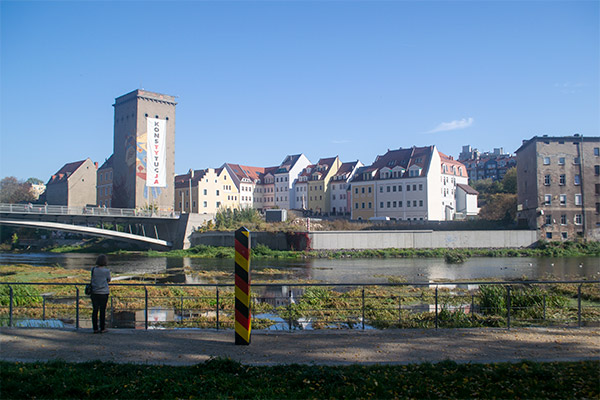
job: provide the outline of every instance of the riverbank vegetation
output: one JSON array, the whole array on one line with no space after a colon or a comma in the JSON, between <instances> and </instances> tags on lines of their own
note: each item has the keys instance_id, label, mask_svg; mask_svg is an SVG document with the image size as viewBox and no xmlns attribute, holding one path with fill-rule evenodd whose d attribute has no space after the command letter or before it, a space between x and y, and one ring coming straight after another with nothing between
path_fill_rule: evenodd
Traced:
<instances>
[{"instance_id":1,"label":"riverbank vegetation","mask_svg":"<svg viewBox=\"0 0 600 400\"><path fill-rule=\"evenodd\" d=\"M542 398L547 399L598 398L600 394L598 383L600 364L596 361L566 362L534 362L475 364L460 364L450 361L433 364L429 363L405 365L359 365L337 366L304 365L250 366L227 359L217 358L192 366L179 366L107 363L101 362L70 363L59 361L44 363L0 362L0 376L3 398L25 398L136 399L161 398L219 399L240 398L280 399L285 398L397 398Z\"/></svg>"}]
</instances>

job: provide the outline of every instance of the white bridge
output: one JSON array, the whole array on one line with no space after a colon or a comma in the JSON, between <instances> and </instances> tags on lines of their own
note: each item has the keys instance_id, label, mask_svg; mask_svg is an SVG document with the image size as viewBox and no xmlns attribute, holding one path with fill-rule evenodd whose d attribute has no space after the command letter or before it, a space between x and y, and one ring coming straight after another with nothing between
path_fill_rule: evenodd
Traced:
<instances>
[{"instance_id":1,"label":"white bridge","mask_svg":"<svg viewBox=\"0 0 600 400\"><path fill-rule=\"evenodd\" d=\"M87 235L148 244L157 248L172 248L177 240L177 247L182 248L185 240L181 237L180 232L185 236L186 229L180 229L181 214L169 211L92 207L72 207L51 205L29 204L0 204L0 225L13 226L71 232ZM187 224L187 218L183 218Z\"/></svg>"}]
</instances>

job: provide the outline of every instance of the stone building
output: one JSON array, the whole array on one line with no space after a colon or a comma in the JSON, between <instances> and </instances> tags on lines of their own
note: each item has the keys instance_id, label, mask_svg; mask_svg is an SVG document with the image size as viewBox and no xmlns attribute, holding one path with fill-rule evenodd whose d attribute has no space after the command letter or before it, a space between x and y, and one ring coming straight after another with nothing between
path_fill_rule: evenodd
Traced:
<instances>
[{"instance_id":1,"label":"stone building","mask_svg":"<svg viewBox=\"0 0 600 400\"><path fill-rule=\"evenodd\" d=\"M169 211L174 209L175 123L175 112L176 102L173 96L141 90L136 90L115 99L114 110L114 143L112 159L113 165L113 173L112 206L122 208L146 208L151 206L163 210ZM154 174L154 160L148 166L148 119L159 120L163 125L165 141L161 148L166 154L164 163L160 162L158 167L165 177L158 186L148 185L147 181L148 173Z\"/></svg>"},{"instance_id":2,"label":"stone building","mask_svg":"<svg viewBox=\"0 0 600 400\"><path fill-rule=\"evenodd\" d=\"M545 135L541 137L536 136L529 140L524 140L522 145L517 151L518 191L518 218L521 223L526 223L530 228L539 230L539 237L551 240L567 240L579 237L596 240L600 240L600 137L583 137L579 135L572 136L550 137Z\"/></svg>"},{"instance_id":3,"label":"stone building","mask_svg":"<svg viewBox=\"0 0 600 400\"><path fill-rule=\"evenodd\" d=\"M54 174L52 176L46 185L45 200L49 205L62 205L72 207L77 207L92 206L96 204L96 173L98 168L98 164L93 162L88 157L87 159L66 164Z\"/></svg>"},{"instance_id":4,"label":"stone building","mask_svg":"<svg viewBox=\"0 0 600 400\"><path fill-rule=\"evenodd\" d=\"M112 165L113 155L106 160L98 170L97 175L97 197L96 204L101 207L112 207L113 169Z\"/></svg>"}]
</instances>

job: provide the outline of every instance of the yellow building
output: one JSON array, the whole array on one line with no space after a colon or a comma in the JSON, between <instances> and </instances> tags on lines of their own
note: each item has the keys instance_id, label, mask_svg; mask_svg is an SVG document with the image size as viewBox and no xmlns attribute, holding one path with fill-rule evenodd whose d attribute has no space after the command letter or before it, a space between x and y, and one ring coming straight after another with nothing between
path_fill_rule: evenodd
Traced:
<instances>
[{"instance_id":1,"label":"yellow building","mask_svg":"<svg viewBox=\"0 0 600 400\"><path fill-rule=\"evenodd\" d=\"M375 216L375 182L368 181L373 178L372 171L368 171L368 167L363 167L356 173L362 175L364 180L351 183L351 191L352 201L351 205L352 209L352 219L363 220L367 220Z\"/></svg>"},{"instance_id":2,"label":"yellow building","mask_svg":"<svg viewBox=\"0 0 600 400\"><path fill-rule=\"evenodd\" d=\"M330 189L329 182L338 170L342 164L337 155L336 157L320 159L318 163L310 167L308 182L308 209L315 213L321 214L331 212Z\"/></svg>"},{"instance_id":3,"label":"yellow building","mask_svg":"<svg viewBox=\"0 0 600 400\"><path fill-rule=\"evenodd\" d=\"M240 194L230 174L226 168L222 167L217 169L191 170L186 174L175 176L175 210L184 213L202 213L215 214L219 209L232 208L239 208L240 202L239 198Z\"/></svg>"}]
</instances>

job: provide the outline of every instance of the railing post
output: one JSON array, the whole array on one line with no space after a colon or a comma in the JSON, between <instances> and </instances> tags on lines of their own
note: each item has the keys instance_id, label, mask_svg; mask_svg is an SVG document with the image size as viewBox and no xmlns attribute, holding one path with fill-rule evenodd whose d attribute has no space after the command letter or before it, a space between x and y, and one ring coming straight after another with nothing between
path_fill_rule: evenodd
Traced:
<instances>
[{"instance_id":1,"label":"railing post","mask_svg":"<svg viewBox=\"0 0 600 400\"><path fill-rule=\"evenodd\" d=\"M546 294L544 294L543 297L543 320L546 321Z\"/></svg>"},{"instance_id":2,"label":"railing post","mask_svg":"<svg viewBox=\"0 0 600 400\"><path fill-rule=\"evenodd\" d=\"M398 311L399 323L399 327L401 327L402 323L402 312L401 314L402 309L402 305L401 296L398 296Z\"/></svg>"},{"instance_id":3,"label":"railing post","mask_svg":"<svg viewBox=\"0 0 600 400\"><path fill-rule=\"evenodd\" d=\"M79 321L80 315L80 307L79 303L80 297L79 289L78 287L74 287L76 288L76 329L79 329L80 325L80 319Z\"/></svg>"},{"instance_id":4,"label":"railing post","mask_svg":"<svg viewBox=\"0 0 600 400\"><path fill-rule=\"evenodd\" d=\"M181 295L180 298L180 311L181 321L181 325L183 325L183 295Z\"/></svg>"},{"instance_id":5,"label":"railing post","mask_svg":"<svg viewBox=\"0 0 600 400\"><path fill-rule=\"evenodd\" d=\"M111 295L110 299L111 307L111 327L114 327L114 309L113 298Z\"/></svg>"},{"instance_id":6,"label":"railing post","mask_svg":"<svg viewBox=\"0 0 600 400\"><path fill-rule=\"evenodd\" d=\"M13 290L12 286L9 286L9 327L12 327L13 325Z\"/></svg>"},{"instance_id":7,"label":"railing post","mask_svg":"<svg viewBox=\"0 0 600 400\"><path fill-rule=\"evenodd\" d=\"M509 286L507 286L507 329L510 329L511 325L511 287Z\"/></svg>"},{"instance_id":8,"label":"railing post","mask_svg":"<svg viewBox=\"0 0 600 400\"><path fill-rule=\"evenodd\" d=\"M148 292L147 287L144 287L145 293L145 328L147 331L148 327L148 322L149 318L148 313Z\"/></svg>"},{"instance_id":9,"label":"railing post","mask_svg":"<svg viewBox=\"0 0 600 400\"><path fill-rule=\"evenodd\" d=\"M474 297L475 297L472 293L471 298L471 306L470 313L473 320L474 317Z\"/></svg>"},{"instance_id":10,"label":"railing post","mask_svg":"<svg viewBox=\"0 0 600 400\"><path fill-rule=\"evenodd\" d=\"M43 302L43 311L42 320L45 321L46 319L46 295L44 295L42 296Z\"/></svg>"},{"instance_id":11,"label":"railing post","mask_svg":"<svg viewBox=\"0 0 600 400\"><path fill-rule=\"evenodd\" d=\"M436 286L435 291L435 328L437 331L439 322L438 321L438 286Z\"/></svg>"},{"instance_id":12,"label":"railing post","mask_svg":"<svg viewBox=\"0 0 600 400\"><path fill-rule=\"evenodd\" d=\"M216 290L216 329L219 330L219 292L219 288L217 285Z\"/></svg>"},{"instance_id":13,"label":"railing post","mask_svg":"<svg viewBox=\"0 0 600 400\"><path fill-rule=\"evenodd\" d=\"M365 328L365 290L363 286L362 291L362 318L361 316L362 322L362 330L366 329Z\"/></svg>"},{"instance_id":14,"label":"railing post","mask_svg":"<svg viewBox=\"0 0 600 400\"><path fill-rule=\"evenodd\" d=\"M293 330L292 329L292 293L291 288L288 292L288 308L289 312L288 323L289 331Z\"/></svg>"},{"instance_id":15,"label":"railing post","mask_svg":"<svg viewBox=\"0 0 600 400\"><path fill-rule=\"evenodd\" d=\"M582 298L581 293L582 284L581 283L578 287L578 326L580 329L582 324L581 317L581 302Z\"/></svg>"}]
</instances>

